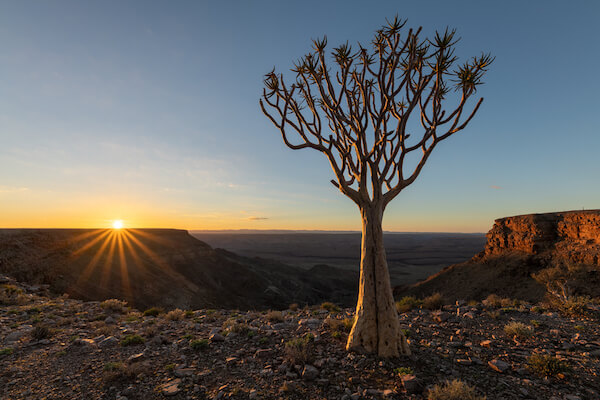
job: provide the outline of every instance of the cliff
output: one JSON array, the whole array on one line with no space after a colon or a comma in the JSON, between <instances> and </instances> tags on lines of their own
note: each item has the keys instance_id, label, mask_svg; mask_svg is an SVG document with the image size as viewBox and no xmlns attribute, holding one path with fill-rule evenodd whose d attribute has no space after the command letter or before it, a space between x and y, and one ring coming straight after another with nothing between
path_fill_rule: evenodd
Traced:
<instances>
[{"instance_id":1,"label":"cliff","mask_svg":"<svg viewBox=\"0 0 600 400\"><path fill-rule=\"evenodd\" d=\"M548 267L583 264L594 267L588 282L581 294L596 296L600 294L600 210L587 210L523 215L497 219L487 235L485 250L465 263L452 265L416 285L395 288L396 295L411 295L424 296L438 291L449 299L481 299L492 293L507 297L512 297L536 302L544 296L545 289L532 279L531 274Z\"/></svg>"}]
</instances>

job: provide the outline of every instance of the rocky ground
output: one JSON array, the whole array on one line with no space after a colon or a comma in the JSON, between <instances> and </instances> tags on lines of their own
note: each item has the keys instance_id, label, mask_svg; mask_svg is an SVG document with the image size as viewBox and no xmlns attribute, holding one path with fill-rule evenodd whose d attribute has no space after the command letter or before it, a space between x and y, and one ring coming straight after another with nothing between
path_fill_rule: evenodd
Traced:
<instances>
[{"instance_id":1,"label":"rocky ground","mask_svg":"<svg viewBox=\"0 0 600 400\"><path fill-rule=\"evenodd\" d=\"M345 352L344 345L353 310L315 307L277 312L248 312L217 310L175 311L153 315L129 309L117 301L83 302L62 297L48 298L40 288L20 284L1 276L2 300L0 304L0 399L11 399L185 399L427 399L430 388L449 380L459 379L474 387L477 393L490 399L555 399L568 400L600 398L600 335L597 318L571 319L527 305L500 308L495 304L470 303L444 306L442 310L433 311L417 308L399 315L409 338L412 355L394 360ZM528 361L535 354L548 356L545 363L532 364ZM505 326L512 323L513 330L506 333Z\"/></svg>"}]
</instances>

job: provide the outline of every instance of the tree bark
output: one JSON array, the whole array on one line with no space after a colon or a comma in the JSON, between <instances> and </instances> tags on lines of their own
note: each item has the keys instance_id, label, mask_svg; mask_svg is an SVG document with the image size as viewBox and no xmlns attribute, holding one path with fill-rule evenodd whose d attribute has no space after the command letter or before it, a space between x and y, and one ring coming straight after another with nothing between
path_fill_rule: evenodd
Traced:
<instances>
[{"instance_id":1,"label":"tree bark","mask_svg":"<svg viewBox=\"0 0 600 400\"><path fill-rule=\"evenodd\" d=\"M362 225L362 237L359 294L355 315L355 320L347 342L346 349L352 351L375 353L383 357L396 357L400 355L410 355L410 350L405 337L400 328L398 316L394 302L384 246L382 226L383 204L375 204L361 207Z\"/></svg>"}]
</instances>

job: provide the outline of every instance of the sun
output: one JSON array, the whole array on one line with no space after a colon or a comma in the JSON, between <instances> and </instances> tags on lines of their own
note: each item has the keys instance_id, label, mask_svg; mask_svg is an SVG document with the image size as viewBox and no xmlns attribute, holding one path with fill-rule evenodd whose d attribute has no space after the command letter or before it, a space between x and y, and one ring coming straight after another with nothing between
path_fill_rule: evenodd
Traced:
<instances>
[{"instance_id":1,"label":"sun","mask_svg":"<svg viewBox=\"0 0 600 400\"><path fill-rule=\"evenodd\" d=\"M112 225L114 229L122 229L123 227L123 221L121 220L117 220L113 221Z\"/></svg>"}]
</instances>

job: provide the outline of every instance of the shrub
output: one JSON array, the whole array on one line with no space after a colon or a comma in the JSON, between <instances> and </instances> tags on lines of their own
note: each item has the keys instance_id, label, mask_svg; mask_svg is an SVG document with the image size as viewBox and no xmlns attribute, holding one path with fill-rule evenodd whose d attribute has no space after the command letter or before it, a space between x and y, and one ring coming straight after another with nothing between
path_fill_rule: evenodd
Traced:
<instances>
[{"instance_id":1,"label":"shrub","mask_svg":"<svg viewBox=\"0 0 600 400\"><path fill-rule=\"evenodd\" d=\"M190 347L195 351L200 351L206 349L209 345L209 341L206 339L199 339L195 340L190 341Z\"/></svg>"},{"instance_id":2,"label":"shrub","mask_svg":"<svg viewBox=\"0 0 600 400\"><path fill-rule=\"evenodd\" d=\"M564 361L550 355L533 355L528 358L528 369L538 376L545 377L552 377L564 379L566 373L570 372L570 366Z\"/></svg>"},{"instance_id":3,"label":"shrub","mask_svg":"<svg viewBox=\"0 0 600 400\"><path fill-rule=\"evenodd\" d=\"M400 300L396 302L396 308L399 313L402 313L407 312L416 307L418 307L424 303L422 301L417 299L413 296L405 296Z\"/></svg>"},{"instance_id":4,"label":"shrub","mask_svg":"<svg viewBox=\"0 0 600 400\"><path fill-rule=\"evenodd\" d=\"M190 310L186 310L185 313L185 318L191 318L195 315L194 311Z\"/></svg>"},{"instance_id":5,"label":"shrub","mask_svg":"<svg viewBox=\"0 0 600 400\"><path fill-rule=\"evenodd\" d=\"M512 322L504 326L504 330L505 334L511 337L517 337L515 338L525 339L531 337L533 334L533 329L529 326L520 322Z\"/></svg>"},{"instance_id":6,"label":"shrub","mask_svg":"<svg viewBox=\"0 0 600 400\"><path fill-rule=\"evenodd\" d=\"M414 371L409 367L400 367L394 369L394 373L395 373L400 376L407 375L413 375L414 373Z\"/></svg>"},{"instance_id":7,"label":"shrub","mask_svg":"<svg viewBox=\"0 0 600 400\"><path fill-rule=\"evenodd\" d=\"M0 357L10 355L13 353L13 349L11 348L4 348L0 350Z\"/></svg>"},{"instance_id":8,"label":"shrub","mask_svg":"<svg viewBox=\"0 0 600 400\"><path fill-rule=\"evenodd\" d=\"M490 307L497 308L501 307L502 300L498 295L494 294L490 294L487 298L482 301L483 304Z\"/></svg>"},{"instance_id":9,"label":"shrub","mask_svg":"<svg viewBox=\"0 0 600 400\"><path fill-rule=\"evenodd\" d=\"M442 295L439 293L435 293L423 299L423 307L427 309L432 310L440 309L443 305L444 304Z\"/></svg>"},{"instance_id":10,"label":"shrub","mask_svg":"<svg viewBox=\"0 0 600 400\"><path fill-rule=\"evenodd\" d=\"M401 332L404 334L405 338L409 338L410 336L410 331L407 329L401 329Z\"/></svg>"},{"instance_id":11,"label":"shrub","mask_svg":"<svg viewBox=\"0 0 600 400\"><path fill-rule=\"evenodd\" d=\"M165 319L169 320L174 321L182 320L185 316L185 314L183 310L179 309L175 309L170 311L165 315Z\"/></svg>"},{"instance_id":12,"label":"shrub","mask_svg":"<svg viewBox=\"0 0 600 400\"><path fill-rule=\"evenodd\" d=\"M266 315L267 320L268 320L272 322L281 322L284 320L282 315L281 311L269 311Z\"/></svg>"},{"instance_id":13,"label":"shrub","mask_svg":"<svg viewBox=\"0 0 600 400\"><path fill-rule=\"evenodd\" d=\"M121 362L109 362L104 365L102 379L107 384L123 381L132 381L139 375L147 374L149 372L147 366L142 363L135 363L128 365Z\"/></svg>"},{"instance_id":14,"label":"shrub","mask_svg":"<svg viewBox=\"0 0 600 400\"><path fill-rule=\"evenodd\" d=\"M233 319L229 319L223 324L222 328L228 332L226 333L232 332L245 335L248 333L249 329L248 325L244 323L238 322L237 321Z\"/></svg>"},{"instance_id":15,"label":"shrub","mask_svg":"<svg viewBox=\"0 0 600 400\"><path fill-rule=\"evenodd\" d=\"M340 311L340 307L335 304L331 302L323 302L320 307L323 309L333 313L336 313Z\"/></svg>"},{"instance_id":16,"label":"shrub","mask_svg":"<svg viewBox=\"0 0 600 400\"><path fill-rule=\"evenodd\" d=\"M466 383L459 380L454 380L452 381L446 381L443 385L437 384L428 392L428 400L484 400L487 398L478 396L474 388Z\"/></svg>"},{"instance_id":17,"label":"shrub","mask_svg":"<svg viewBox=\"0 0 600 400\"><path fill-rule=\"evenodd\" d=\"M332 332L343 330L343 322L340 320L333 318L329 317L325 319L324 323L329 329Z\"/></svg>"},{"instance_id":18,"label":"shrub","mask_svg":"<svg viewBox=\"0 0 600 400\"><path fill-rule=\"evenodd\" d=\"M116 313L125 313L128 305L127 302L116 299L109 299L100 303L100 307L106 310Z\"/></svg>"},{"instance_id":19,"label":"shrub","mask_svg":"<svg viewBox=\"0 0 600 400\"><path fill-rule=\"evenodd\" d=\"M344 327L344 331L346 332L350 332L354 323L354 318L344 318L342 321Z\"/></svg>"},{"instance_id":20,"label":"shrub","mask_svg":"<svg viewBox=\"0 0 600 400\"><path fill-rule=\"evenodd\" d=\"M289 305L289 309L292 311L297 311L299 307L300 306L296 303L294 303Z\"/></svg>"},{"instance_id":21,"label":"shrub","mask_svg":"<svg viewBox=\"0 0 600 400\"><path fill-rule=\"evenodd\" d=\"M49 328L43 325L37 325L31 332L31 338L34 340L40 340L45 339L51 336L51 332Z\"/></svg>"},{"instance_id":22,"label":"shrub","mask_svg":"<svg viewBox=\"0 0 600 400\"><path fill-rule=\"evenodd\" d=\"M152 307L152 308L145 310L143 314L145 316L150 316L155 317L162 313L163 311L163 309L155 307Z\"/></svg>"},{"instance_id":23,"label":"shrub","mask_svg":"<svg viewBox=\"0 0 600 400\"><path fill-rule=\"evenodd\" d=\"M565 316L570 317L584 317L590 315L590 311L587 305L591 304L591 298L584 296L579 296L577 297L571 297L567 299L562 300L555 298L551 298L549 303L552 307Z\"/></svg>"},{"instance_id":24,"label":"shrub","mask_svg":"<svg viewBox=\"0 0 600 400\"><path fill-rule=\"evenodd\" d=\"M23 290L14 285L8 284L4 284L0 286L0 305L16 305L23 304L27 302L28 298L23 292Z\"/></svg>"},{"instance_id":25,"label":"shrub","mask_svg":"<svg viewBox=\"0 0 600 400\"><path fill-rule=\"evenodd\" d=\"M123 339L120 341L121 346L126 346L142 344L145 342L145 339L139 335L128 335Z\"/></svg>"},{"instance_id":26,"label":"shrub","mask_svg":"<svg viewBox=\"0 0 600 400\"><path fill-rule=\"evenodd\" d=\"M294 365L303 365L312 362L313 358L314 358L312 342L312 337L308 335L302 338L297 338L289 341L285 343L285 349L284 358L289 364Z\"/></svg>"}]
</instances>

